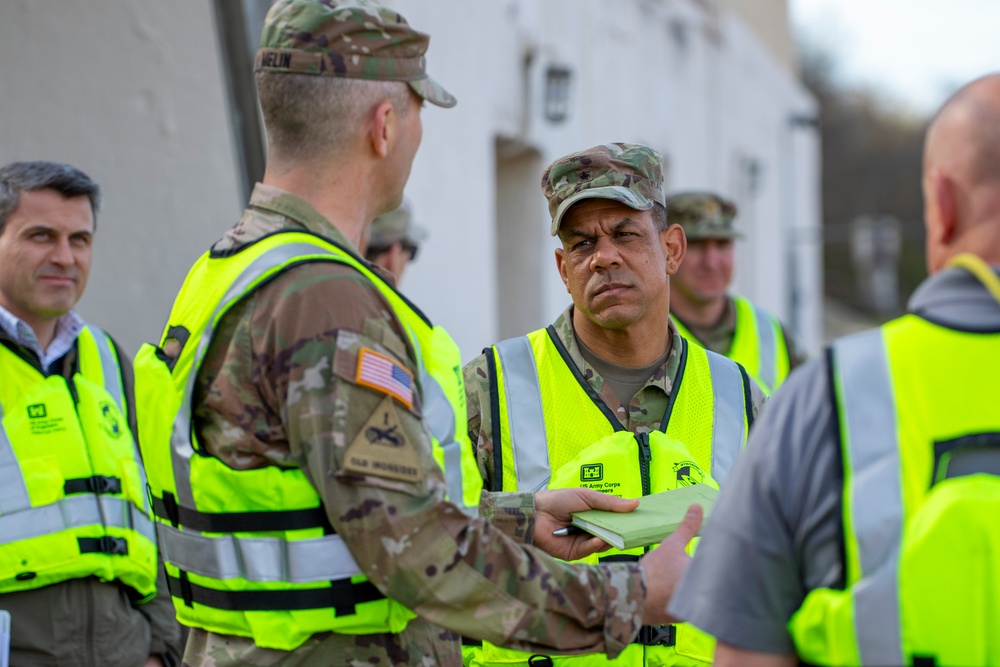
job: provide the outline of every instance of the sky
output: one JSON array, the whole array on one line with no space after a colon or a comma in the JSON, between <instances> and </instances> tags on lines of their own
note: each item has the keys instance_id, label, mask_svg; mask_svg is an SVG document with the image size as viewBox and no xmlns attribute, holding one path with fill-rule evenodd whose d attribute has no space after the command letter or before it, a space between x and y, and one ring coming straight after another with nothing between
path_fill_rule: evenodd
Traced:
<instances>
[{"instance_id":1,"label":"sky","mask_svg":"<svg viewBox=\"0 0 1000 667\"><path fill-rule=\"evenodd\" d=\"M822 46L836 57L839 77L844 83L862 84L904 107L920 113L931 113L951 92L979 75L1000 69L1000 0L790 0L793 24L801 36Z\"/></svg>"}]
</instances>

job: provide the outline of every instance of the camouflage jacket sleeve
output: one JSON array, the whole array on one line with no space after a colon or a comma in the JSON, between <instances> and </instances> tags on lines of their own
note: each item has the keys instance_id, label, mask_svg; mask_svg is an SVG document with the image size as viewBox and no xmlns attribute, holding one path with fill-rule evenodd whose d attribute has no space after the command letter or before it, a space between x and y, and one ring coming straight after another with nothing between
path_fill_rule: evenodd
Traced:
<instances>
[{"instance_id":1,"label":"camouflage jacket sleeve","mask_svg":"<svg viewBox=\"0 0 1000 667\"><path fill-rule=\"evenodd\" d=\"M511 540L484 518L469 519L446 500L442 471L433 458L430 439L423 423L419 391L409 406L384 390L359 383L359 363L364 355L376 354L416 376L412 353L399 323L375 288L358 274L344 267L327 265L294 268L262 289L254 309L252 343L262 399L282 416L290 464L299 464L316 486L334 528L343 537L360 567L381 591L431 621L459 633L526 650L554 647L576 652L619 653L639 629L646 587L638 564L624 563L588 568L566 564ZM361 463L378 459L386 447L391 448L393 465L374 469ZM492 503L492 512L504 514L509 509Z\"/></svg>"},{"instance_id":2,"label":"camouflage jacket sleeve","mask_svg":"<svg viewBox=\"0 0 1000 667\"><path fill-rule=\"evenodd\" d=\"M476 453L477 463L484 482L484 489L493 490L494 480L494 445L492 441L492 419L490 395L490 385L487 358L485 353L478 356L466 365L463 370L467 396L468 425L469 437Z\"/></svg>"}]
</instances>

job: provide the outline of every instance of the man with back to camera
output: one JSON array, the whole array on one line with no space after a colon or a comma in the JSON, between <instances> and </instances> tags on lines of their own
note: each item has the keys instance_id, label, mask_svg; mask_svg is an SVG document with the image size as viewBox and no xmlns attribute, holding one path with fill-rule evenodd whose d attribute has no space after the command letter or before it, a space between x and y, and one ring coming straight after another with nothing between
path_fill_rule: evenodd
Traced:
<instances>
[{"instance_id":1,"label":"man with back to camera","mask_svg":"<svg viewBox=\"0 0 1000 667\"><path fill-rule=\"evenodd\" d=\"M696 557L673 598L671 611L719 637L716 665L761 667L805 663L821 665L1000 665L1000 647L995 639L998 614L996 517L1000 506L998 445L1000 429L1000 277L1000 73L968 83L945 103L930 125L924 147L923 176L928 277L910 298L908 314L879 328L834 341L825 358L806 364L775 397L757 425L749 448L719 500Z\"/></svg>"},{"instance_id":2,"label":"man with back to camera","mask_svg":"<svg viewBox=\"0 0 1000 667\"><path fill-rule=\"evenodd\" d=\"M448 108L456 101L424 71L428 36L412 29L400 15L368 0L281 0L268 12L257 57L257 85L269 142L267 167L242 218L192 269L170 315L160 348L144 347L137 358L141 402L159 405L160 423L148 423L151 492L173 597L180 621L191 627L185 665L461 664L458 632L524 648L559 646L562 650L621 652L644 623L663 623L674 574L687 559L682 549L701 523L695 507L676 536L641 561L591 567L566 565L520 542L534 543L568 559L596 550L597 538L556 538L552 530L569 524L569 511L595 506L628 510L635 504L584 490L530 494L483 494L467 432L460 359L454 342L393 289L391 276L365 264L354 249L371 219L398 206L422 132L420 112L424 100Z\"/></svg>"},{"instance_id":3,"label":"man with back to camera","mask_svg":"<svg viewBox=\"0 0 1000 667\"><path fill-rule=\"evenodd\" d=\"M742 364L768 395L778 388L792 369L804 362L805 358L795 339L776 317L744 297L727 294L732 281L735 250L734 241L744 236L733 224L738 211L732 202L713 192L679 192L666 199L667 219L683 227L688 241L688 252L671 282L671 315L681 334L687 339Z\"/></svg>"},{"instance_id":4,"label":"man with back to camera","mask_svg":"<svg viewBox=\"0 0 1000 667\"><path fill-rule=\"evenodd\" d=\"M424 240L426 233L412 222L412 209L405 200L397 209L378 216L370 226L366 243L362 244L363 253L367 261L377 265L390 272L398 285L406 268L416 258L420 242Z\"/></svg>"},{"instance_id":5,"label":"man with back to camera","mask_svg":"<svg viewBox=\"0 0 1000 667\"><path fill-rule=\"evenodd\" d=\"M721 484L743 446L763 395L739 364L684 341L669 317L671 277L685 258L685 233L668 219L664 206L661 156L644 145L616 143L597 146L555 160L544 172L541 185L551 213L551 233L563 243L556 251L556 264L573 302L551 326L495 344L465 367L470 433L486 488L497 492L589 487L632 498L697 483ZM598 654L548 658L555 665L704 665L712 659L712 641L688 626L646 627L615 661ZM480 649L465 649L468 664L487 666L522 664L531 656L484 643ZM587 562L639 559L643 549L590 556Z\"/></svg>"},{"instance_id":6,"label":"man with back to camera","mask_svg":"<svg viewBox=\"0 0 1000 667\"><path fill-rule=\"evenodd\" d=\"M157 596L157 553L139 453L131 435L136 432L131 363L110 335L84 322L73 308L86 289L101 193L98 185L80 170L65 164L38 161L11 163L0 169L0 467L0 606L11 614L10 665L31 666L103 665L129 667L179 664L180 630L161 579L161 594Z\"/></svg>"}]
</instances>

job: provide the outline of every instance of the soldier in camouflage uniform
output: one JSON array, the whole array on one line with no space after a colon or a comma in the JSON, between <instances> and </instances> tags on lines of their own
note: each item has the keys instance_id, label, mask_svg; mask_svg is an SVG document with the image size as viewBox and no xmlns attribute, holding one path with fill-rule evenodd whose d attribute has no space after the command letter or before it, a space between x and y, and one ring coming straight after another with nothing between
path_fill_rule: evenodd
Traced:
<instances>
[{"instance_id":1,"label":"soldier in camouflage uniform","mask_svg":"<svg viewBox=\"0 0 1000 667\"><path fill-rule=\"evenodd\" d=\"M445 498L446 480L434 457L423 406L428 399L418 381L406 395L379 380L361 382L360 359L377 353L401 377L419 378L418 357L405 328L376 281L393 282L385 271L370 279L344 262L296 262L242 298L220 320L195 377L193 429L203 450L237 471L259 470L271 466L302 470L318 494L330 525L377 592L417 613L402 631L367 634L315 633L292 651L261 648L250 638L192 627L184 660L189 667L237 665L459 665L459 633L531 650L549 647L616 654L632 641L643 622L663 622L673 580L686 560L683 548L700 524L700 513L692 510L676 538L640 561L595 567L569 566L528 545L543 546L563 558L578 558L599 548L596 538L554 538L552 531L569 523L569 512L589 507L629 510L635 504L585 491L536 494L483 494L478 518L472 520ZM359 261L356 248L367 222L398 205L421 134L420 109L423 100L448 108L456 101L423 71L428 37L412 29L401 16L368 0L280 0L268 13L257 58L257 83L269 141L268 166L241 220L212 247L212 257L227 258L276 233L296 230L325 238ZM368 426L391 422L401 468L381 471L359 467L357 460L372 454ZM161 357L177 359L186 347L167 334ZM183 604L184 589L173 591L176 605Z\"/></svg>"},{"instance_id":2,"label":"soldier in camouflage uniform","mask_svg":"<svg viewBox=\"0 0 1000 667\"><path fill-rule=\"evenodd\" d=\"M744 236L733 224L738 211L733 203L717 194L706 192L681 192L666 198L667 219L682 226L688 241L688 253L671 283L671 314L680 325L682 335L710 350L727 356L744 365L768 394L778 388L790 371L805 361L804 353L789 329L778 321L776 317L742 297L726 294L733 275L734 241Z\"/></svg>"},{"instance_id":3,"label":"soldier in camouflage uniform","mask_svg":"<svg viewBox=\"0 0 1000 667\"><path fill-rule=\"evenodd\" d=\"M716 407L732 397L735 438L727 442L734 459L764 397L757 385L734 363L712 353L700 357L709 361L702 372L688 360L700 351L689 349L668 316L670 278L685 255L685 235L678 225L668 225L665 214L660 154L647 146L608 143L558 159L543 173L542 184L552 218L551 233L559 236L563 246L556 250L556 263L573 302L550 327L490 347L464 368L470 433L486 488L496 491L535 490L566 485L604 489L616 493L643 477L642 494L695 482L723 479L728 469L709 455L710 465L696 456L653 456L646 469L632 464L657 430L677 439L688 437L689 450L694 453L698 437L716 438L715 450L724 449L720 434L728 424L713 420L713 397L700 395L704 402L675 401L676 395L694 396L710 365L713 384L724 385L713 392ZM645 628L627 654L612 663L618 665L700 664L698 660L674 653L674 630ZM634 434L623 443L630 466L615 476L608 459L616 455L614 448L598 451L600 438L613 431ZM499 651L492 660L489 646L479 652L466 649L467 661L475 665L503 664L512 657ZM557 659L556 664L605 664L602 660L577 662ZM702 424L701 434L680 428L685 423ZM538 396L535 409L516 408ZM587 420L597 407L605 416ZM598 470L591 483L586 470Z\"/></svg>"}]
</instances>

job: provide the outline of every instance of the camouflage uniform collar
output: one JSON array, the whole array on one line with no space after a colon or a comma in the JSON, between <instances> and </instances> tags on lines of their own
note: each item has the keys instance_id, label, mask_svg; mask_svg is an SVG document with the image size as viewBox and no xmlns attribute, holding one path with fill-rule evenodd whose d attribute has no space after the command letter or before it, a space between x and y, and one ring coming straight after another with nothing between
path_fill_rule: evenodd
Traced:
<instances>
[{"instance_id":1,"label":"camouflage uniform collar","mask_svg":"<svg viewBox=\"0 0 1000 667\"><path fill-rule=\"evenodd\" d=\"M351 249L356 255L356 250L339 229L322 215L308 202L293 194L274 186L261 183L256 183L250 199L250 208L257 209L278 214L300 225L309 231L327 238L346 248Z\"/></svg>"},{"instance_id":2,"label":"camouflage uniform collar","mask_svg":"<svg viewBox=\"0 0 1000 667\"><path fill-rule=\"evenodd\" d=\"M553 328L573 361L591 386L600 393L600 389L603 384L603 379L594 367L585 360L572 323L574 306L570 305L553 323ZM681 338L673 322L668 319L668 325L671 336L671 349L664 364L652 375L643 387L643 391L652 386L669 396L680 367L680 354Z\"/></svg>"}]
</instances>

